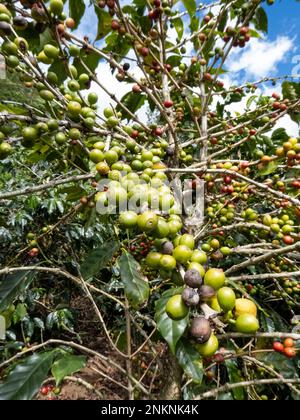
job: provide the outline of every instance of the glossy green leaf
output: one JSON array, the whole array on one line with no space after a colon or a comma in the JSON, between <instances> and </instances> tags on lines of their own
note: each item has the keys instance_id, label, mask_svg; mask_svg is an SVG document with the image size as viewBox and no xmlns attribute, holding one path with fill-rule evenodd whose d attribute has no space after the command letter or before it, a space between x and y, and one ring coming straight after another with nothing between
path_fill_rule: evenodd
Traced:
<instances>
[{"instance_id":1,"label":"glossy green leaf","mask_svg":"<svg viewBox=\"0 0 300 420\"><path fill-rule=\"evenodd\" d=\"M289 140L289 136L284 128L279 128L275 130L274 131L271 137L272 141L280 140L281 142L282 143Z\"/></svg>"},{"instance_id":2,"label":"glossy green leaf","mask_svg":"<svg viewBox=\"0 0 300 420\"><path fill-rule=\"evenodd\" d=\"M286 81L282 83L282 92L284 99L294 100L298 99L298 98L300 94L300 83Z\"/></svg>"},{"instance_id":3,"label":"glossy green leaf","mask_svg":"<svg viewBox=\"0 0 300 420\"><path fill-rule=\"evenodd\" d=\"M175 18L177 19L173 19L172 22L177 33L179 40L181 40L184 32L184 26L183 22L181 18Z\"/></svg>"},{"instance_id":4,"label":"glossy green leaf","mask_svg":"<svg viewBox=\"0 0 300 420\"><path fill-rule=\"evenodd\" d=\"M83 50L81 50L80 57L85 64L92 71L94 71L98 66L101 57L96 53L92 51L93 52L87 52ZM73 63L77 70L79 74L84 73L88 72L87 71L82 65L79 58L75 58L74 63Z\"/></svg>"},{"instance_id":5,"label":"glossy green leaf","mask_svg":"<svg viewBox=\"0 0 300 420\"><path fill-rule=\"evenodd\" d=\"M48 353L35 354L16 366L9 375L7 379L0 385L0 400L31 400L38 391L43 382L47 376L53 360L54 354L53 352L46 352Z\"/></svg>"},{"instance_id":6,"label":"glossy green leaf","mask_svg":"<svg viewBox=\"0 0 300 420\"><path fill-rule=\"evenodd\" d=\"M228 18L228 12L227 12L225 13L224 13L222 17L218 26L218 31L223 32L224 32L225 29L227 24Z\"/></svg>"},{"instance_id":7,"label":"glossy green leaf","mask_svg":"<svg viewBox=\"0 0 300 420\"><path fill-rule=\"evenodd\" d=\"M149 296L150 290L148 282L142 272L139 264L132 255L125 251L119 259L118 262L119 262L121 279L124 286L126 296L133 307L137 308L143 304L147 301Z\"/></svg>"},{"instance_id":8,"label":"glossy green leaf","mask_svg":"<svg viewBox=\"0 0 300 420\"><path fill-rule=\"evenodd\" d=\"M289 359L283 355L279 353L274 352L270 352L268 353L260 353L256 355L257 359L261 361L267 365L272 366L278 372L283 376L286 378L296 378L298 377L296 368L296 364L293 359Z\"/></svg>"},{"instance_id":9,"label":"glossy green leaf","mask_svg":"<svg viewBox=\"0 0 300 420\"><path fill-rule=\"evenodd\" d=\"M197 32L199 28L200 21L198 17L195 15L194 14L191 18L190 24L189 26L192 32ZM197 40L197 37L196 38Z\"/></svg>"},{"instance_id":10,"label":"glossy green leaf","mask_svg":"<svg viewBox=\"0 0 300 420\"><path fill-rule=\"evenodd\" d=\"M266 33L268 32L268 17L264 9L260 7L260 8L257 9L255 16L255 26L257 30L262 31Z\"/></svg>"},{"instance_id":11,"label":"glossy green leaf","mask_svg":"<svg viewBox=\"0 0 300 420\"><path fill-rule=\"evenodd\" d=\"M24 271L13 274L9 274L4 276L0 284L0 312L4 311L18 296L33 280L35 276L35 272Z\"/></svg>"},{"instance_id":12,"label":"glossy green leaf","mask_svg":"<svg viewBox=\"0 0 300 420\"><path fill-rule=\"evenodd\" d=\"M226 358L225 363L230 381L230 383L237 383L243 381L242 375L241 374L238 368L237 361L233 359L227 359ZM244 400L244 389L245 388L241 387L239 388L235 388L232 390L232 394L235 400Z\"/></svg>"},{"instance_id":13,"label":"glossy green leaf","mask_svg":"<svg viewBox=\"0 0 300 420\"><path fill-rule=\"evenodd\" d=\"M80 21L83 16L85 12L85 8L86 8L84 0L69 0L69 11L70 17L74 19L75 23L75 28L77 28L80 23Z\"/></svg>"},{"instance_id":14,"label":"glossy green leaf","mask_svg":"<svg viewBox=\"0 0 300 420\"><path fill-rule=\"evenodd\" d=\"M204 371L203 366L202 359L199 353L188 340L182 338L177 344L176 351L176 356L179 363L182 368L187 376L191 378L195 383L201 383L203 379L203 375Z\"/></svg>"},{"instance_id":15,"label":"glossy green leaf","mask_svg":"<svg viewBox=\"0 0 300 420\"><path fill-rule=\"evenodd\" d=\"M247 101L246 106L249 110L250 108L253 103L257 98L257 95L253 95L249 97Z\"/></svg>"},{"instance_id":16,"label":"glossy green leaf","mask_svg":"<svg viewBox=\"0 0 300 420\"><path fill-rule=\"evenodd\" d=\"M62 381L65 377L73 374L79 371L85 367L86 363L86 357L82 356L70 355L66 355L61 358L55 361L52 366L51 372L56 381L56 386L59 386Z\"/></svg>"},{"instance_id":17,"label":"glossy green leaf","mask_svg":"<svg viewBox=\"0 0 300 420\"><path fill-rule=\"evenodd\" d=\"M49 72L51 72L55 73L58 79L58 83L61 84L67 79L67 75L66 68L62 60L55 60L51 66L49 68Z\"/></svg>"},{"instance_id":18,"label":"glossy green leaf","mask_svg":"<svg viewBox=\"0 0 300 420\"><path fill-rule=\"evenodd\" d=\"M165 310L167 301L174 295L182 292L182 289L174 288L165 292L160 299L157 300L155 307L155 322L156 320L158 330L165 340L166 340L170 347L171 351L175 354L176 348L177 343L184 333L187 327L189 320L189 315L185 318L179 321L175 321L170 318L167 314Z\"/></svg>"},{"instance_id":19,"label":"glossy green leaf","mask_svg":"<svg viewBox=\"0 0 300 420\"><path fill-rule=\"evenodd\" d=\"M106 11L100 8L95 6L95 10L98 20L98 27L96 41L101 39L105 37L111 30L111 26L112 18L110 14Z\"/></svg>"},{"instance_id":20,"label":"glossy green leaf","mask_svg":"<svg viewBox=\"0 0 300 420\"><path fill-rule=\"evenodd\" d=\"M86 279L90 278L99 273L101 269L105 268L111 260L113 256L119 247L119 243L113 239L106 242L97 248L93 250L86 256L84 261L81 266L81 272L84 278Z\"/></svg>"},{"instance_id":21,"label":"glossy green leaf","mask_svg":"<svg viewBox=\"0 0 300 420\"><path fill-rule=\"evenodd\" d=\"M146 96L142 94L137 94L132 92L128 92L122 99L121 101L124 106L125 106L134 114L144 105L146 98ZM117 111L122 113L123 117L129 119L131 118L129 113L125 112L122 107L118 105L117 107Z\"/></svg>"},{"instance_id":22,"label":"glossy green leaf","mask_svg":"<svg viewBox=\"0 0 300 420\"><path fill-rule=\"evenodd\" d=\"M182 4L183 3L185 8L191 17L196 11L196 1L194 0L182 0Z\"/></svg>"},{"instance_id":23,"label":"glossy green leaf","mask_svg":"<svg viewBox=\"0 0 300 420\"><path fill-rule=\"evenodd\" d=\"M51 31L50 28L48 28L43 32L41 33L39 37L40 41L40 49L43 49L45 45L50 43L51 45L53 42L53 36Z\"/></svg>"},{"instance_id":24,"label":"glossy green leaf","mask_svg":"<svg viewBox=\"0 0 300 420\"><path fill-rule=\"evenodd\" d=\"M261 170L259 172L260 175L265 176L269 175L276 171L279 165L279 162L277 161L272 161L269 163Z\"/></svg>"}]
</instances>

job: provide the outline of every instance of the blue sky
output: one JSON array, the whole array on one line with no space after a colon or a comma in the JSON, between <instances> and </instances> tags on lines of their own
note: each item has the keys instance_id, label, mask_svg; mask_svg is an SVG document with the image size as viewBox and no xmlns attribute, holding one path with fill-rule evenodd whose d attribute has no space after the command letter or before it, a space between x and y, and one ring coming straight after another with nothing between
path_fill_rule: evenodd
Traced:
<instances>
[{"instance_id":1,"label":"blue sky","mask_svg":"<svg viewBox=\"0 0 300 420\"><path fill-rule=\"evenodd\" d=\"M263 34L260 39L252 39L250 43L242 50L238 48L234 49L227 62L227 67L228 73L222 76L226 86L242 84L246 81L254 82L262 78L272 76L292 75L293 73L300 76L300 48L299 44L300 36L300 3L295 0L275 0L274 6L268 6L263 2L263 6L267 12L269 20L269 30L268 34ZM101 81L105 83L113 93L115 91L120 99L131 87L126 84L117 82L104 61L99 63L98 74L101 74ZM95 39L97 28L97 20L92 7L87 9L78 31L79 36L88 35L91 40ZM299 135L299 127L286 116L280 124L288 130L291 135ZM260 92L270 94L274 91L280 92L280 83L274 88L270 83L262 86ZM107 106L110 100L94 86L101 96L101 108ZM232 111L242 112L244 104L238 104L233 106ZM176 4L176 9L183 10L183 5L181 1ZM137 69L132 69L137 77L142 76L141 72ZM121 5L130 4L130 0L120 0ZM176 37L175 30L170 33L174 42ZM187 45L189 53L193 54L192 45ZM211 3L211 1L202 1L201 3ZM89 0L85 0L86 4L89 5ZM217 9L212 10L217 14ZM197 1L197 5L201 2Z\"/></svg>"},{"instance_id":2,"label":"blue sky","mask_svg":"<svg viewBox=\"0 0 300 420\"><path fill-rule=\"evenodd\" d=\"M269 31L267 35L264 35L264 44L258 44L257 47L261 45L267 50L266 43L270 43L271 57L265 55L265 63L269 60L276 60L275 65L269 75L276 75L291 74L295 64L292 60L297 61L297 55L300 55L300 48L299 44L300 34L300 3L295 0L276 0L274 6L263 5L269 17ZM96 17L92 8L88 8L80 26L80 33L90 36L91 40L95 38L97 30L97 24ZM179 1L176 6L176 9L184 10L182 3ZM132 2L126 0L120 0L120 3L124 5ZM276 52L278 53L278 49L282 51L277 60ZM278 48L274 54L274 43ZM261 77L268 76L263 71ZM211 1L202 1L202 3L211 3ZM85 0L86 4L89 5L89 0ZM249 76L255 76L252 71ZM291 42L282 42L285 40ZM259 75L259 69L256 74ZM298 61L300 64L300 56Z\"/></svg>"},{"instance_id":3,"label":"blue sky","mask_svg":"<svg viewBox=\"0 0 300 420\"><path fill-rule=\"evenodd\" d=\"M299 43L300 39L300 3L295 0L276 0L275 4L270 7L265 6L269 19L269 29L268 38L271 42L276 39L280 35L284 35L294 40L294 47L292 51L288 51L283 61L278 63L278 74L291 74L295 64L292 63L292 58L300 54L300 47ZM299 57L299 63L300 61L300 55Z\"/></svg>"}]
</instances>

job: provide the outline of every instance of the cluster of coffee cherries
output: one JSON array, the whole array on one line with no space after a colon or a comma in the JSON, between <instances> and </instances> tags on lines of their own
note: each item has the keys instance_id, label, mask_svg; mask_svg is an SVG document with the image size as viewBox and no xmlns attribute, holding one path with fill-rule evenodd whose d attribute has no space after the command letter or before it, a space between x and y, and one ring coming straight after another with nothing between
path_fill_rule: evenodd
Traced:
<instances>
[{"instance_id":1,"label":"cluster of coffee cherries","mask_svg":"<svg viewBox=\"0 0 300 420\"><path fill-rule=\"evenodd\" d=\"M198 314L205 311L205 304L226 325L231 326L234 331L247 334L255 334L260 328L257 316L257 307L251 300L244 298L237 298L233 289L225 285L226 280L224 272L220 269L210 268L204 275L203 280L198 270L192 269L188 269L185 273L183 278L184 284L182 294L176 294L167 301L166 308L166 313L173 321L178 322L187 317L188 317L190 312L192 316L190 323L188 334L200 354L204 358L209 358L215 354L219 347L218 340L215 333L218 328L214 320L213 316L205 316Z\"/></svg>"},{"instance_id":2,"label":"cluster of coffee cherries","mask_svg":"<svg viewBox=\"0 0 300 420\"><path fill-rule=\"evenodd\" d=\"M236 29L232 27L227 27L226 30L226 34L223 38L224 42L228 43L233 37L234 39L233 46L236 47L244 48L251 38L250 28L245 26L238 29Z\"/></svg>"},{"instance_id":3,"label":"cluster of coffee cherries","mask_svg":"<svg viewBox=\"0 0 300 420\"><path fill-rule=\"evenodd\" d=\"M45 385L40 388L40 391L39 391L42 396L47 397L47 400L57 400L57 396L60 392L60 389L51 384L49 385Z\"/></svg>"},{"instance_id":4,"label":"cluster of coffee cherries","mask_svg":"<svg viewBox=\"0 0 300 420\"><path fill-rule=\"evenodd\" d=\"M276 149L276 154L278 158L282 158L285 157L289 166L292 166L300 160L300 144L298 140L298 138L290 138L288 141L284 142L282 146Z\"/></svg>"},{"instance_id":5,"label":"cluster of coffee cherries","mask_svg":"<svg viewBox=\"0 0 300 420\"><path fill-rule=\"evenodd\" d=\"M294 340L290 338L286 338L283 342L283 343L280 341L275 341L273 344L273 350L284 355L288 358L294 358L296 355L296 351L295 344Z\"/></svg>"}]
</instances>

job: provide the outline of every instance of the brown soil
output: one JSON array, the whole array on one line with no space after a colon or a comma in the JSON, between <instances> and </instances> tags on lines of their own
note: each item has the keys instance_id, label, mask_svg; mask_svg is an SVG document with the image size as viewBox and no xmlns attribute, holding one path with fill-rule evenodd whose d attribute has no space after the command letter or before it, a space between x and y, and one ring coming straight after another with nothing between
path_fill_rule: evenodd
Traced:
<instances>
[{"instance_id":1,"label":"brown soil","mask_svg":"<svg viewBox=\"0 0 300 420\"><path fill-rule=\"evenodd\" d=\"M98 391L99 395L92 389L88 389L84 384L66 380L62 384L58 396L51 392L46 396L39 394L35 397L39 400L55 399L62 400L124 400L128 399L128 391L120 385L128 386L126 376L115 367L111 365L105 364L97 357L93 357L88 359L86 367L72 376L85 381ZM76 310L77 316L77 320L76 331L80 331L80 336L82 340L82 345L94 350L108 357L124 369L126 369L125 363L122 357L116 352L112 350L105 335L104 334L92 308L89 301L84 298L76 296L72 301L72 308ZM157 365L158 361L166 352L166 346L159 344L156 347L159 357L154 362L152 353L146 345L143 350L133 362L133 368L135 373L135 377L140 378L147 371L142 383L147 387L151 384L151 389L153 393L151 398L155 398L155 393L157 393L161 387L161 366ZM136 399L144 399L145 395L137 394ZM55 384L48 380L47 384ZM74 337L69 337L75 342ZM107 375L107 379L102 375Z\"/></svg>"}]
</instances>

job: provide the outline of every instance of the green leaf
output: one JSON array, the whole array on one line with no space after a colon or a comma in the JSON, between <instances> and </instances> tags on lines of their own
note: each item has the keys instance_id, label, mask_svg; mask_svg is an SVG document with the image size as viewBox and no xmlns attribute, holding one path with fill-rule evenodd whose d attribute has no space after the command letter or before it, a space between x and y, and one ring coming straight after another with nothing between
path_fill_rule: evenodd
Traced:
<instances>
[{"instance_id":1,"label":"green leaf","mask_svg":"<svg viewBox=\"0 0 300 420\"><path fill-rule=\"evenodd\" d=\"M182 0L183 5L184 3L185 8L191 17L196 11L196 1L194 0Z\"/></svg>"},{"instance_id":2,"label":"green leaf","mask_svg":"<svg viewBox=\"0 0 300 420\"><path fill-rule=\"evenodd\" d=\"M101 39L105 37L111 30L111 26L112 18L110 14L104 10L100 8L95 6L95 11L98 18L98 25L97 36L95 40L96 41Z\"/></svg>"},{"instance_id":3,"label":"green leaf","mask_svg":"<svg viewBox=\"0 0 300 420\"><path fill-rule=\"evenodd\" d=\"M61 188L59 192L62 194L67 194L67 198L66 196L67 201L75 201L79 199L83 196L86 195L86 191L81 187L78 185L79 186L75 186L65 187Z\"/></svg>"},{"instance_id":4,"label":"green leaf","mask_svg":"<svg viewBox=\"0 0 300 420\"><path fill-rule=\"evenodd\" d=\"M21 272L14 274L10 274L4 277L0 285L0 312L4 311L15 299L33 280L35 276L35 273L30 271Z\"/></svg>"},{"instance_id":5,"label":"green leaf","mask_svg":"<svg viewBox=\"0 0 300 420\"><path fill-rule=\"evenodd\" d=\"M262 8L258 8L255 15L255 26L257 30L260 30L266 33L268 32L268 17L264 9Z\"/></svg>"},{"instance_id":6,"label":"green leaf","mask_svg":"<svg viewBox=\"0 0 300 420\"><path fill-rule=\"evenodd\" d=\"M94 71L98 66L100 58L99 54L93 51L86 51L82 49L80 55L80 57L87 67L92 71ZM74 62L73 63L77 70L79 74L84 73L86 73L86 70L82 65L79 58L75 58Z\"/></svg>"},{"instance_id":7,"label":"green leaf","mask_svg":"<svg viewBox=\"0 0 300 420\"><path fill-rule=\"evenodd\" d=\"M300 96L300 83L285 81L282 84L282 91L283 97L284 99L295 100Z\"/></svg>"},{"instance_id":8,"label":"green leaf","mask_svg":"<svg viewBox=\"0 0 300 420\"><path fill-rule=\"evenodd\" d=\"M280 162L276 161L272 161L266 165L263 169L259 171L259 174L262 176L266 176L271 174L276 171L278 167Z\"/></svg>"},{"instance_id":9,"label":"green leaf","mask_svg":"<svg viewBox=\"0 0 300 420\"><path fill-rule=\"evenodd\" d=\"M145 303L148 299L150 291L149 285L146 277L142 274L141 267L131 254L125 251L119 259L120 273L122 282L124 286L126 296L133 307L136 308Z\"/></svg>"},{"instance_id":10,"label":"green leaf","mask_svg":"<svg viewBox=\"0 0 300 420\"><path fill-rule=\"evenodd\" d=\"M284 128L277 128L272 134L271 138L273 141L280 140L283 144L283 142L288 141L289 137L289 136Z\"/></svg>"},{"instance_id":11,"label":"green leaf","mask_svg":"<svg viewBox=\"0 0 300 420\"><path fill-rule=\"evenodd\" d=\"M114 53L115 55L115 60L119 62L123 59L121 58L127 55L127 54L130 50L132 46L132 45L127 38L120 35L115 31L113 31L107 36L105 40L107 44L103 51L110 54Z\"/></svg>"},{"instance_id":12,"label":"green leaf","mask_svg":"<svg viewBox=\"0 0 300 420\"><path fill-rule=\"evenodd\" d=\"M209 60L209 55L210 51L214 48L215 42L215 37L213 36L211 36L207 41L204 46L203 51L202 53L204 57L208 60ZM198 42L197 38L196 39Z\"/></svg>"},{"instance_id":13,"label":"green leaf","mask_svg":"<svg viewBox=\"0 0 300 420\"><path fill-rule=\"evenodd\" d=\"M46 44L52 44L53 42L53 36L51 31L50 28L47 28L45 31L40 34L40 41L39 46L40 44L40 49L43 49Z\"/></svg>"},{"instance_id":14,"label":"green leaf","mask_svg":"<svg viewBox=\"0 0 300 420\"><path fill-rule=\"evenodd\" d=\"M104 243L100 246L89 253L82 264L80 269L83 276L86 279L93 277L96 274L102 269L106 267L119 247L119 243L113 239Z\"/></svg>"},{"instance_id":15,"label":"green leaf","mask_svg":"<svg viewBox=\"0 0 300 420\"><path fill-rule=\"evenodd\" d=\"M238 369L238 366L236 360L232 359L226 359L225 362L227 368L228 374L230 381L230 383L237 383L242 381L243 379ZM231 391L233 395L235 400L244 400L244 391L243 387L239 387L241 388L235 388Z\"/></svg>"},{"instance_id":16,"label":"green leaf","mask_svg":"<svg viewBox=\"0 0 300 420\"><path fill-rule=\"evenodd\" d=\"M175 18L177 19L173 19L172 22L174 26L178 36L178 39L181 40L184 33L184 26L183 22L181 18Z\"/></svg>"},{"instance_id":17,"label":"green leaf","mask_svg":"<svg viewBox=\"0 0 300 420\"><path fill-rule=\"evenodd\" d=\"M223 32L224 32L228 19L228 12L227 12L225 13L224 13L222 17L218 26L218 31Z\"/></svg>"},{"instance_id":18,"label":"green leaf","mask_svg":"<svg viewBox=\"0 0 300 420\"><path fill-rule=\"evenodd\" d=\"M134 0L133 3L138 6L138 7L143 8L146 6L147 2L146 0Z\"/></svg>"},{"instance_id":19,"label":"green leaf","mask_svg":"<svg viewBox=\"0 0 300 420\"><path fill-rule=\"evenodd\" d=\"M156 311L155 316L155 322L156 320L158 330L165 340L166 340L170 347L171 351L175 354L176 347L177 343L184 333L188 324L189 320L189 315L185 318L179 321L175 321L170 318L167 314L165 310L167 301L174 295L182 292L182 288L174 288L165 292L160 299L156 301L155 308Z\"/></svg>"},{"instance_id":20,"label":"green leaf","mask_svg":"<svg viewBox=\"0 0 300 420\"><path fill-rule=\"evenodd\" d=\"M291 120L299 125L300 123L300 109L297 110L299 111L291 111L288 113L291 119Z\"/></svg>"},{"instance_id":21,"label":"green leaf","mask_svg":"<svg viewBox=\"0 0 300 420\"><path fill-rule=\"evenodd\" d=\"M246 104L247 109L251 109L250 108L253 102L257 99L257 95L253 95L249 97Z\"/></svg>"},{"instance_id":22,"label":"green leaf","mask_svg":"<svg viewBox=\"0 0 300 420\"><path fill-rule=\"evenodd\" d=\"M253 29L251 28L250 27L249 33L252 39L253 38L259 38L259 39L261 38L261 34Z\"/></svg>"},{"instance_id":23,"label":"green leaf","mask_svg":"<svg viewBox=\"0 0 300 420\"><path fill-rule=\"evenodd\" d=\"M176 67L179 66L182 62L182 57L178 55L174 55L169 57L168 56L167 63L168 65L169 63L172 67Z\"/></svg>"},{"instance_id":24,"label":"green leaf","mask_svg":"<svg viewBox=\"0 0 300 420\"><path fill-rule=\"evenodd\" d=\"M23 320L27 314L27 308L25 304L23 303L19 303L17 306L13 315L13 320L14 324L15 324Z\"/></svg>"},{"instance_id":25,"label":"green leaf","mask_svg":"<svg viewBox=\"0 0 300 420\"><path fill-rule=\"evenodd\" d=\"M199 24L200 22L199 18L195 15L194 14L191 18L191 21L189 26L192 33L193 32L197 32L199 28ZM197 40L197 37L196 38Z\"/></svg>"},{"instance_id":26,"label":"green leaf","mask_svg":"<svg viewBox=\"0 0 300 420\"><path fill-rule=\"evenodd\" d=\"M85 5L84 0L69 0L69 11L70 17L74 19L75 23L75 28L77 28L80 23L80 21L85 12Z\"/></svg>"},{"instance_id":27,"label":"green leaf","mask_svg":"<svg viewBox=\"0 0 300 420\"><path fill-rule=\"evenodd\" d=\"M56 381L56 386L59 386L62 381L66 376L71 375L79 371L85 367L86 363L86 357L82 356L66 355L58 360L56 360L52 366L51 372Z\"/></svg>"},{"instance_id":28,"label":"green leaf","mask_svg":"<svg viewBox=\"0 0 300 420\"><path fill-rule=\"evenodd\" d=\"M284 99L288 99L292 101L297 100L300 96L300 83L294 82L290 82L286 81L282 83L282 92ZM298 106L299 107L295 108L288 113L290 117L295 123L300 124L300 107Z\"/></svg>"},{"instance_id":29,"label":"green leaf","mask_svg":"<svg viewBox=\"0 0 300 420\"><path fill-rule=\"evenodd\" d=\"M9 375L5 382L0 385L0 400L31 400L38 391L49 371L53 360L54 354L53 352L46 352L48 353L35 354L27 359L24 363L17 365Z\"/></svg>"},{"instance_id":30,"label":"green leaf","mask_svg":"<svg viewBox=\"0 0 300 420\"><path fill-rule=\"evenodd\" d=\"M132 92L128 92L121 100L122 104L125 106L134 114L144 105L146 98L146 96L142 94L137 94ZM127 120L131 119L131 118L130 114L125 112L122 107L118 105L117 108L117 112L122 112L123 117L129 119Z\"/></svg>"},{"instance_id":31,"label":"green leaf","mask_svg":"<svg viewBox=\"0 0 300 420\"><path fill-rule=\"evenodd\" d=\"M58 83L61 84L67 79L67 74L65 66L63 60L55 60L49 69L49 72L52 72L56 74L58 79Z\"/></svg>"},{"instance_id":32,"label":"green leaf","mask_svg":"<svg viewBox=\"0 0 300 420\"><path fill-rule=\"evenodd\" d=\"M192 346L190 342L185 339L180 339L177 345L176 352L176 356L180 365L184 371L194 382L201 383L203 379L203 365L201 357L198 351Z\"/></svg>"},{"instance_id":33,"label":"green leaf","mask_svg":"<svg viewBox=\"0 0 300 420\"><path fill-rule=\"evenodd\" d=\"M291 359L286 358L285 356L279 353L273 352L269 352L271 353L258 353L257 355L257 359L270 366L271 366L280 373L283 377L288 378L297 378L298 376L295 362Z\"/></svg>"}]
</instances>

